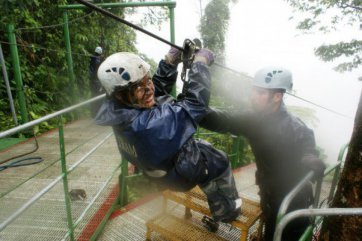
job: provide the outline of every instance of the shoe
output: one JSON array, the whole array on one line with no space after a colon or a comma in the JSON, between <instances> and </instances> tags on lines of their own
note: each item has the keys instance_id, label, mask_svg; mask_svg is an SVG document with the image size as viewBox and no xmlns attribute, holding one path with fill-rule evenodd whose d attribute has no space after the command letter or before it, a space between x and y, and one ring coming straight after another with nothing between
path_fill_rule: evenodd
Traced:
<instances>
[{"instance_id":1,"label":"shoe","mask_svg":"<svg viewBox=\"0 0 362 241\"><path fill-rule=\"evenodd\" d=\"M231 212L227 215L218 221L225 223L230 223L234 221L238 218L239 215L241 215L241 208L237 208L237 209Z\"/></svg>"},{"instance_id":2,"label":"shoe","mask_svg":"<svg viewBox=\"0 0 362 241\"><path fill-rule=\"evenodd\" d=\"M242 199L239 198L234 201L235 203L235 209L233 211L229 212L223 217L218 220L219 221L225 223L231 223L231 222L236 220L239 215L241 215L241 211Z\"/></svg>"}]
</instances>

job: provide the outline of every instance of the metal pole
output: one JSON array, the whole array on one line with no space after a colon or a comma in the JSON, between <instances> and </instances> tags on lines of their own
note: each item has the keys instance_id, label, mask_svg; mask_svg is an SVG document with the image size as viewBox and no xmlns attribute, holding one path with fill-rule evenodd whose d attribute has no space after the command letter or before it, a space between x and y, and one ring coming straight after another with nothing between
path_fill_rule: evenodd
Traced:
<instances>
[{"instance_id":1,"label":"metal pole","mask_svg":"<svg viewBox=\"0 0 362 241\"><path fill-rule=\"evenodd\" d=\"M345 152L348 147L349 144L348 143L341 147L338 157L338 163L339 163L336 168L335 171L332 182L330 192L328 198L328 202L332 201L339 178L342 162L343 157Z\"/></svg>"},{"instance_id":2,"label":"metal pole","mask_svg":"<svg viewBox=\"0 0 362 241\"><path fill-rule=\"evenodd\" d=\"M76 100L76 86L74 72L72 56L71 51L70 37L68 19L68 15L66 10L64 11L63 11L64 31L64 35L66 51L66 57L68 69L68 77L70 81L71 85L72 93L73 100Z\"/></svg>"},{"instance_id":3,"label":"metal pole","mask_svg":"<svg viewBox=\"0 0 362 241\"><path fill-rule=\"evenodd\" d=\"M175 19L174 6L170 6L169 9L170 25L170 37L171 43L175 44ZM174 97L176 97L176 83L172 88L171 95Z\"/></svg>"},{"instance_id":4,"label":"metal pole","mask_svg":"<svg viewBox=\"0 0 362 241\"><path fill-rule=\"evenodd\" d=\"M48 115L32 121L14 128L10 129L6 131L0 132L0 138L2 138L26 129L34 126L40 123L69 112L78 108L97 101L105 97L106 95L107 94L103 94L88 100L80 103L61 110Z\"/></svg>"},{"instance_id":5,"label":"metal pole","mask_svg":"<svg viewBox=\"0 0 362 241\"><path fill-rule=\"evenodd\" d=\"M310 171L297 185L293 190L288 193L288 195L284 198L282 203L280 206L277 217L277 223L281 220L287 211L289 205L293 199L299 192L308 182L313 177L314 173L313 171Z\"/></svg>"},{"instance_id":6,"label":"metal pole","mask_svg":"<svg viewBox=\"0 0 362 241\"><path fill-rule=\"evenodd\" d=\"M0 61L2 66L2 70L4 79L4 81L6 85L7 92L10 104L10 105L12 116L16 127L18 124L18 122L14 105L14 103L11 91L8 77L6 68L5 61L1 45L0 43Z\"/></svg>"},{"instance_id":7,"label":"metal pole","mask_svg":"<svg viewBox=\"0 0 362 241\"><path fill-rule=\"evenodd\" d=\"M314 199L313 208L318 208L320 197L321 190L323 179L324 178L321 178L317 180L317 183L315 189L315 195Z\"/></svg>"},{"instance_id":8,"label":"metal pole","mask_svg":"<svg viewBox=\"0 0 362 241\"><path fill-rule=\"evenodd\" d=\"M240 137L234 136L232 136L232 141L233 139L232 146L232 152L231 163L232 169L236 168L238 160L239 160L239 149L240 141Z\"/></svg>"},{"instance_id":9,"label":"metal pole","mask_svg":"<svg viewBox=\"0 0 362 241\"><path fill-rule=\"evenodd\" d=\"M281 239L282 234L283 230L288 223L293 220L297 218L304 217L327 216L334 216L345 215L343 216L351 215L349 216L356 215L362 215L362 208L329 208L325 209L303 209L291 212L285 215L281 221L279 223L276 228L274 235L274 241L280 241Z\"/></svg>"},{"instance_id":10,"label":"metal pole","mask_svg":"<svg viewBox=\"0 0 362 241\"><path fill-rule=\"evenodd\" d=\"M127 193L127 182L126 178L128 175L128 161L124 158L122 156L121 165L121 173L119 177L120 195L120 207L122 207L127 204L128 200Z\"/></svg>"},{"instance_id":11,"label":"metal pole","mask_svg":"<svg viewBox=\"0 0 362 241\"><path fill-rule=\"evenodd\" d=\"M175 18L174 7L169 7L170 23L170 35L171 43L175 44Z\"/></svg>"},{"instance_id":12,"label":"metal pole","mask_svg":"<svg viewBox=\"0 0 362 241\"><path fill-rule=\"evenodd\" d=\"M23 83L21 74L20 63L18 55L18 52L16 40L14 25L12 24L8 24L8 33L10 45L10 49L14 71L14 77L16 84L16 89L21 115L21 121L23 124L27 122L28 122L28 117L25 98L24 91Z\"/></svg>"},{"instance_id":13,"label":"metal pole","mask_svg":"<svg viewBox=\"0 0 362 241\"><path fill-rule=\"evenodd\" d=\"M71 205L70 201L68 185L68 181L67 177L68 173L66 165L66 159L64 137L62 118L60 116L59 121L59 125L58 129L59 133L59 142L60 150L61 164L63 181L63 185L65 200L66 209L68 225L69 232L70 238L73 241L74 239L74 231L72 215L71 210Z\"/></svg>"}]
</instances>

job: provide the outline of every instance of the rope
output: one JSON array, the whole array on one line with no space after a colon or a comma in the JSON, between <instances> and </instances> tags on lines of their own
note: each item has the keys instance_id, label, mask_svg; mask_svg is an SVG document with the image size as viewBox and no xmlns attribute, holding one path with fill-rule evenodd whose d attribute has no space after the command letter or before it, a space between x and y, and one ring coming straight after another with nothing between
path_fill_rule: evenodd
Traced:
<instances>
[{"instance_id":1,"label":"rope","mask_svg":"<svg viewBox=\"0 0 362 241\"><path fill-rule=\"evenodd\" d=\"M40 157L31 157L27 158L15 161L7 165L0 166L0 171L2 171L8 168L15 167L30 165L36 164L43 161L44 160ZM39 144L35 134L34 133L35 145L36 145L34 149L29 152L17 155L9 158L2 161L0 161L0 165L1 165L14 159L28 155L35 152L39 149ZM30 161L29 163L29 160L33 160L35 161Z\"/></svg>"},{"instance_id":2,"label":"rope","mask_svg":"<svg viewBox=\"0 0 362 241\"><path fill-rule=\"evenodd\" d=\"M2 171L8 168L17 167L32 165L45 161L41 158L43 157L31 157L23 159L16 161L13 162L7 165L0 166L0 171Z\"/></svg>"},{"instance_id":3,"label":"rope","mask_svg":"<svg viewBox=\"0 0 362 241\"><path fill-rule=\"evenodd\" d=\"M311 104L315 106L328 111L335 114L352 120L353 118L349 116L342 114L338 112L322 106L320 105L303 98L287 92L285 92L289 95L306 102Z\"/></svg>"}]
</instances>

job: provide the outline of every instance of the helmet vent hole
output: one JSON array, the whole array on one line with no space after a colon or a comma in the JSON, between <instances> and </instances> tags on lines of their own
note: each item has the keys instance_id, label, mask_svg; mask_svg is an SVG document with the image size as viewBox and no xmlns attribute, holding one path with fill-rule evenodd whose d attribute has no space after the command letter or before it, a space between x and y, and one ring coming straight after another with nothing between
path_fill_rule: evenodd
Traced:
<instances>
[{"instance_id":1,"label":"helmet vent hole","mask_svg":"<svg viewBox=\"0 0 362 241\"><path fill-rule=\"evenodd\" d=\"M122 73L125 69L121 67L120 69L119 67L119 73L121 76Z\"/></svg>"},{"instance_id":2,"label":"helmet vent hole","mask_svg":"<svg viewBox=\"0 0 362 241\"><path fill-rule=\"evenodd\" d=\"M124 72L121 76L124 80L129 81L130 80L130 76L128 72Z\"/></svg>"},{"instance_id":3,"label":"helmet vent hole","mask_svg":"<svg viewBox=\"0 0 362 241\"><path fill-rule=\"evenodd\" d=\"M266 83L268 83L272 80L271 79L270 77L266 77L265 80Z\"/></svg>"},{"instance_id":4,"label":"helmet vent hole","mask_svg":"<svg viewBox=\"0 0 362 241\"><path fill-rule=\"evenodd\" d=\"M112 71L109 69L108 68L105 72L109 73L110 72Z\"/></svg>"},{"instance_id":5,"label":"helmet vent hole","mask_svg":"<svg viewBox=\"0 0 362 241\"><path fill-rule=\"evenodd\" d=\"M267 76L272 77L274 76L270 73L268 73Z\"/></svg>"},{"instance_id":6,"label":"helmet vent hole","mask_svg":"<svg viewBox=\"0 0 362 241\"><path fill-rule=\"evenodd\" d=\"M112 70L113 72L117 72L117 68L115 67L113 67Z\"/></svg>"}]
</instances>

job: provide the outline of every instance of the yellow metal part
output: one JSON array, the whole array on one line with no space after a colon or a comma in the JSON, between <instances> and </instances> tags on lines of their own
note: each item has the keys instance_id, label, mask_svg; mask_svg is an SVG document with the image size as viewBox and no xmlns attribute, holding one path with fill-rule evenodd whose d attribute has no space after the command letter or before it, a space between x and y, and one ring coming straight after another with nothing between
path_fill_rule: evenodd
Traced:
<instances>
[{"instance_id":1,"label":"yellow metal part","mask_svg":"<svg viewBox=\"0 0 362 241\"><path fill-rule=\"evenodd\" d=\"M163 192L165 200L165 206L167 204L167 200L171 200L184 206L185 206L185 217L191 217L191 210L195 211L204 215L211 216L209 208L205 194L201 191L199 187L195 187L195 188L187 192L175 192L167 190ZM241 233L240 240L245 241L252 236L256 237L260 237L260 233L262 229L260 227L255 229L255 225L258 220L260 224L261 211L259 203L250 200L246 198L242 198L243 202L242 207L242 213L236 220L231 223L232 226L240 229ZM151 224L148 223L147 225L148 229L150 225L151 229L161 233L161 235L167 232L160 227L156 227L159 223L151 220ZM185 240L183 239L178 239L170 234L166 236L173 237L167 240ZM202 239L195 239L198 240L209 240L202 237ZM209 233L206 229L202 231L208 233Z\"/></svg>"},{"instance_id":2,"label":"yellow metal part","mask_svg":"<svg viewBox=\"0 0 362 241\"><path fill-rule=\"evenodd\" d=\"M194 225L190 219L185 219L176 217L173 215L167 214L163 214L158 216L147 222L147 232L146 236L147 240L151 240L151 234L153 231L158 233L164 238L168 240L179 241L198 241L202 240L215 241L226 241L222 237L210 232L205 228Z\"/></svg>"}]
</instances>

